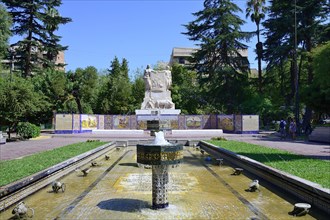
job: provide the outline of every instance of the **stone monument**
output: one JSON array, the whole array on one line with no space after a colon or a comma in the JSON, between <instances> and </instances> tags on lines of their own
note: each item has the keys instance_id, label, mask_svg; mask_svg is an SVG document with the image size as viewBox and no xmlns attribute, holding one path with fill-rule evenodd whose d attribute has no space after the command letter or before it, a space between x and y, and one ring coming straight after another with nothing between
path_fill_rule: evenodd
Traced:
<instances>
[{"instance_id":1,"label":"stone monument","mask_svg":"<svg viewBox=\"0 0 330 220\"><path fill-rule=\"evenodd\" d=\"M144 99L141 105L141 109L136 111L136 113L138 120L152 121L156 121L160 122L172 119L178 116L182 112L178 109L175 109L175 105L172 101L170 88L172 84L172 77L171 72L167 66L164 70L154 70L148 65L144 72L144 76L143 76L145 84L145 94Z\"/></svg>"},{"instance_id":2,"label":"stone monument","mask_svg":"<svg viewBox=\"0 0 330 220\"><path fill-rule=\"evenodd\" d=\"M156 71L150 68L149 64L145 71L143 76L145 83L145 96L142 104L141 105L141 109L175 109L175 105L172 101L170 87L172 83L172 78L171 73L168 69L159 71Z\"/></svg>"}]
</instances>

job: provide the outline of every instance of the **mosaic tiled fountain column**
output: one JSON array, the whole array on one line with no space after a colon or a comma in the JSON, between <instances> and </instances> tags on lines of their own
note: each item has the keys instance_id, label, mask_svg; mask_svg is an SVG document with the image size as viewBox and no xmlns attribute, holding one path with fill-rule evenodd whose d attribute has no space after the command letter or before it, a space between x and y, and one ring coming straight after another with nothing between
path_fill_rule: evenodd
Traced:
<instances>
[{"instance_id":1,"label":"mosaic tiled fountain column","mask_svg":"<svg viewBox=\"0 0 330 220\"><path fill-rule=\"evenodd\" d=\"M169 205L168 198L169 171L169 166L175 167L182 162L183 155L182 151L183 149L182 145L175 144L170 144L169 143L164 145L160 144L147 144L143 145L141 144L137 145L137 163L139 163L152 166L152 205L153 209L158 209L165 208Z\"/></svg>"}]
</instances>

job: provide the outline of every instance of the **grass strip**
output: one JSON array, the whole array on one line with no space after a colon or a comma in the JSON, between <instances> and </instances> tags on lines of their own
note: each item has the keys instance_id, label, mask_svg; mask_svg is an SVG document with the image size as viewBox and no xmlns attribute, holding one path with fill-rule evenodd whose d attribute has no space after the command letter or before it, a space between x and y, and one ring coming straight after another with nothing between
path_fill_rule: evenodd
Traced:
<instances>
[{"instance_id":1,"label":"grass strip","mask_svg":"<svg viewBox=\"0 0 330 220\"><path fill-rule=\"evenodd\" d=\"M207 141L212 144L231 151L241 155L243 155L260 162L266 165L302 178L319 184L325 188L330 188L330 162L322 160L317 159L313 159L306 156L298 155L285 151L242 142L234 141L215 140Z\"/></svg>"},{"instance_id":2,"label":"grass strip","mask_svg":"<svg viewBox=\"0 0 330 220\"><path fill-rule=\"evenodd\" d=\"M36 173L66 160L96 148L107 143L105 142L82 142L78 143L69 145L42 152L21 158L22 159L17 159L2 161L0 161L0 187L10 183L28 176Z\"/></svg>"}]
</instances>

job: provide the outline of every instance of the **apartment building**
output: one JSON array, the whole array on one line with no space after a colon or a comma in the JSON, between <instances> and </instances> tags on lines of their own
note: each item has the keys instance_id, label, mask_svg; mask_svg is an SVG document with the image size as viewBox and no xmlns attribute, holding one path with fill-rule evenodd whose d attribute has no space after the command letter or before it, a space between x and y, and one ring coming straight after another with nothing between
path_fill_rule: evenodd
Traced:
<instances>
[{"instance_id":1,"label":"apartment building","mask_svg":"<svg viewBox=\"0 0 330 220\"><path fill-rule=\"evenodd\" d=\"M188 58L192 56L192 54L196 52L199 49L197 48L192 48L178 47L174 47L172 50L172 51L169 64L172 65L175 63L181 64L184 65L188 65L189 63ZM248 59L248 50L246 49L244 50L239 50L239 52L244 58Z\"/></svg>"},{"instance_id":2,"label":"apartment building","mask_svg":"<svg viewBox=\"0 0 330 220\"><path fill-rule=\"evenodd\" d=\"M5 59L1 60L1 63L9 68L13 71L21 70L21 66L20 61L23 55L19 53L19 43L21 42L18 42L9 46L9 52L8 56ZM65 71L65 64L64 51L59 51L59 52L53 61L56 66L57 69ZM40 47L36 46L32 46L32 54L33 54L40 58L46 58L47 56L47 52L45 51L40 50ZM35 58L33 59L32 57L32 62L37 62Z\"/></svg>"},{"instance_id":3,"label":"apartment building","mask_svg":"<svg viewBox=\"0 0 330 220\"><path fill-rule=\"evenodd\" d=\"M180 47L174 47L172 50L171 56L170 58L169 65L171 66L175 63L181 64L184 65L189 65L190 63L188 58L192 56L192 54L196 52L198 49L199 48ZM256 68L250 68L249 77L250 78L258 78L258 72ZM244 49L246 50L240 50L239 52L242 56L248 60L248 49Z\"/></svg>"}]
</instances>

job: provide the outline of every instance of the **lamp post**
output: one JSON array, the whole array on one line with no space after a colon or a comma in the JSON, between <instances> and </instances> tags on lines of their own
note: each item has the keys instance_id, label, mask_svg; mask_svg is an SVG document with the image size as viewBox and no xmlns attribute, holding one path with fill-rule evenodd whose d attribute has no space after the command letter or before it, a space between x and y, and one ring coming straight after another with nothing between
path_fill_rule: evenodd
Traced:
<instances>
[{"instance_id":1,"label":"lamp post","mask_svg":"<svg viewBox=\"0 0 330 220\"><path fill-rule=\"evenodd\" d=\"M300 116L299 103L299 74L297 64L297 14L296 0L295 0L294 11L294 66L295 84L295 118L297 130L297 135L300 135L300 119L299 114Z\"/></svg>"}]
</instances>

